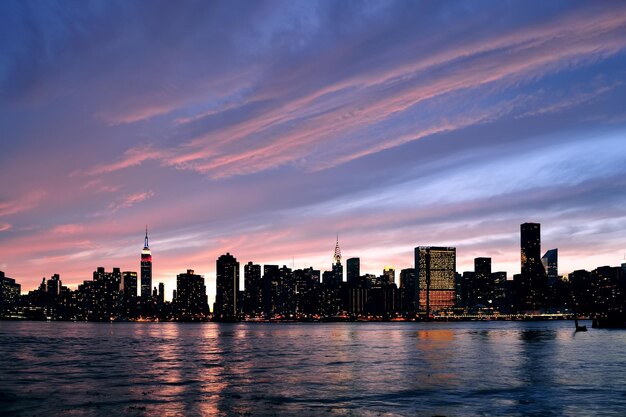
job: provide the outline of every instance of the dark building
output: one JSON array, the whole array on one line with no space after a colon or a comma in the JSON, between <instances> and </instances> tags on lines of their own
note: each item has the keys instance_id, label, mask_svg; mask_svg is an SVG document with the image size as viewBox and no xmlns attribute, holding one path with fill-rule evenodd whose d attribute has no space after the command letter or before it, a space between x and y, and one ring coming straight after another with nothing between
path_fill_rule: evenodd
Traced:
<instances>
[{"instance_id":1,"label":"dark building","mask_svg":"<svg viewBox=\"0 0 626 417\"><path fill-rule=\"evenodd\" d=\"M552 282L556 281L559 277L558 272L558 247L547 251L541 259L545 271L547 276L548 282Z\"/></svg>"},{"instance_id":2,"label":"dark building","mask_svg":"<svg viewBox=\"0 0 626 417\"><path fill-rule=\"evenodd\" d=\"M244 314L255 317L263 315L263 286L261 270L261 265L255 264L248 262L244 267L244 284L245 288L244 295Z\"/></svg>"},{"instance_id":3,"label":"dark building","mask_svg":"<svg viewBox=\"0 0 626 417\"><path fill-rule=\"evenodd\" d=\"M454 307L455 303L455 282L456 260L456 248L452 247L415 247L415 274L417 278L418 286L418 294L419 310L429 315L433 312L448 310Z\"/></svg>"},{"instance_id":4,"label":"dark building","mask_svg":"<svg viewBox=\"0 0 626 417\"><path fill-rule=\"evenodd\" d=\"M348 284L352 286L356 285L359 281L360 277L360 258L355 257L347 259L347 265L346 269L347 275L347 280Z\"/></svg>"},{"instance_id":5,"label":"dark building","mask_svg":"<svg viewBox=\"0 0 626 417\"><path fill-rule=\"evenodd\" d=\"M383 270L383 275L384 279L387 283L394 284L395 282L395 268L391 266L386 266Z\"/></svg>"},{"instance_id":6,"label":"dark building","mask_svg":"<svg viewBox=\"0 0 626 417\"><path fill-rule=\"evenodd\" d=\"M400 286L402 305L402 310L407 313L417 313L419 310L418 285L414 268L410 268L401 270L400 277Z\"/></svg>"},{"instance_id":7,"label":"dark building","mask_svg":"<svg viewBox=\"0 0 626 417\"><path fill-rule=\"evenodd\" d=\"M236 258L229 253L219 256L216 262L216 294L214 310L214 317L217 319L232 319L239 316L240 308L238 301L240 265Z\"/></svg>"},{"instance_id":8,"label":"dark building","mask_svg":"<svg viewBox=\"0 0 626 417\"><path fill-rule=\"evenodd\" d=\"M278 265L264 265L263 270L263 298L264 312L267 317L272 317L277 311L277 306L280 287L280 274Z\"/></svg>"},{"instance_id":9,"label":"dark building","mask_svg":"<svg viewBox=\"0 0 626 417\"><path fill-rule=\"evenodd\" d=\"M149 247L148 235L147 226L146 229L146 233L144 243L144 247L141 254L141 265L140 263L141 271L141 298L145 301L151 298L152 284L152 260L151 251Z\"/></svg>"},{"instance_id":10,"label":"dark building","mask_svg":"<svg viewBox=\"0 0 626 417\"><path fill-rule=\"evenodd\" d=\"M163 304L165 303L165 292L164 283L159 283L158 288L158 303Z\"/></svg>"},{"instance_id":11,"label":"dark building","mask_svg":"<svg viewBox=\"0 0 626 417\"><path fill-rule=\"evenodd\" d=\"M177 319L184 321L192 321L203 320L208 316L209 312L205 283L204 278L200 275L196 275L193 270L188 269L186 273L177 275L176 303L175 307L177 312Z\"/></svg>"},{"instance_id":12,"label":"dark building","mask_svg":"<svg viewBox=\"0 0 626 417\"><path fill-rule=\"evenodd\" d=\"M113 268L112 272L106 272L103 267L98 267L93 274L93 280L90 288L92 303L92 309L91 314L87 316L89 320L102 321L109 321L117 317L121 311L122 299L120 290L122 278L121 272L119 268Z\"/></svg>"},{"instance_id":13,"label":"dark building","mask_svg":"<svg viewBox=\"0 0 626 417\"><path fill-rule=\"evenodd\" d=\"M603 266L594 270L591 274L594 285L594 312L599 316L609 316L626 318L626 277L622 268L618 267Z\"/></svg>"},{"instance_id":14,"label":"dark building","mask_svg":"<svg viewBox=\"0 0 626 417\"><path fill-rule=\"evenodd\" d=\"M7 277L3 271L0 271L0 315L10 315L15 309L18 304L21 292L21 285L16 283L15 279Z\"/></svg>"},{"instance_id":15,"label":"dark building","mask_svg":"<svg viewBox=\"0 0 626 417\"><path fill-rule=\"evenodd\" d=\"M129 271L125 271L122 273L121 290L124 295L124 297L129 299L137 297L137 272Z\"/></svg>"},{"instance_id":16,"label":"dark building","mask_svg":"<svg viewBox=\"0 0 626 417\"><path fill-rule=\"evenodd\" d=\"M466 272L463 274L462 291L463 294L462 299L465 306L471 309L478 308L493 308L495 284L494 286L494 278L491 272L491 258L483 257L479 257L474 259L474 272Z\"/></svg>"},{"instance_id":17,"label":"dark building","mask_svg":"<svg viewBox=\"0 0 626 417\"><path fill-rule=\"evenodd\" d=\"M536 223L525 223L521 225L521 274L518 292L519 309L524 311L531 310L536 310L544 307L546 303L547 282L545 270L541 258L541 243L540 224Z\"/></svg>"},{"instance_id":18,"label":"dark building","mask_svg":"<svg viewBox=\"0 0 626 417\"><path fill-rule=\"evenodd\" d=\"M46 283L46 291L49 296L50 297L54 299L58 298L61 292L62 282L61 282L59 274L53 274L53 275Z\"/></svg>"}]
</instances>

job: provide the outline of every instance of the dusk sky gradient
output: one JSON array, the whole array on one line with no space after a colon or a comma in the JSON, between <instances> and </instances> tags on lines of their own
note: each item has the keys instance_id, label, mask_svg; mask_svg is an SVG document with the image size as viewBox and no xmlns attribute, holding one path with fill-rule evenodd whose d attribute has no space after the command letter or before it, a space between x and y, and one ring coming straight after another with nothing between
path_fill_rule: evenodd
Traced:
<instances>
[{"instance_id":1,"label":"dusk sky gradient","mask_svg":"<svg viewBox=\"0 0 626 417\"><path fill-rule=\"evenodd\" d=\"M457 246L457 271L473 270L473 257L492 256L494 270L519 273L519 224L528 221L542 223L542 251L559 247L560 273L621 263L626 246L626 1L358 1L42 1L5 1L0 2L0 269L21 283L24 292L35 288L43 277L57 273L70 288L90 278L96 266L138 271L145 224L149 227L154 263L153 285L164 281L168 300L175 285L175 276L189 268L206 276L210 303L215 293L215 259L228 251L244 262L330 269L337 232L344 257L360 256L363 273L381 273L384 266L412 267L415 245Z\"/></svg>"}]
</instances>

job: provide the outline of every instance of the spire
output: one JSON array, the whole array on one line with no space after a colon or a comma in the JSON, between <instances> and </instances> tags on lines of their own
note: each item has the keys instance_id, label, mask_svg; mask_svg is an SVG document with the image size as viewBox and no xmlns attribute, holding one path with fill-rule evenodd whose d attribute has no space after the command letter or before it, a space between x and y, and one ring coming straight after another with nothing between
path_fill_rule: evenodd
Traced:
<instances>
[{"instance_id":1,"label":"spire","mask_svg":"<svg viewBox=\"0 0 626 417\"><path fill-rule=\"evenodd\" d=\"M341 251L339 245L338 237L338 233L337 232L337 236L336 245L334 251L333 259L335 264L341 264Z\"/></svg>"},{"instance_id":2,"label":"spire","mask_svg":"<svg viewBox=\"0 0 626 417\"><path fill-rule=\"evenodd\" d=\"M148 233L148 228L146 224L146 231L144 244L144 248L149 248Z\"/></svg>"}]
</instances>

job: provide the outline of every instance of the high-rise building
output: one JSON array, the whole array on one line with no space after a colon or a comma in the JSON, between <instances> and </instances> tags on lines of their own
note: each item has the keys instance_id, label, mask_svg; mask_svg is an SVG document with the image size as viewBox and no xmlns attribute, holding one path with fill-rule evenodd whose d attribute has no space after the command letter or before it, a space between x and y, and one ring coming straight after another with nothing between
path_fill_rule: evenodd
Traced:
<instances>
[{"instance_id":1,"label":"high-rise building","mask_svg":"<svg viewBox=\"0 0 626 417\"><path fill-rule=\"evenodd\" d=\"M209 311L204 277L195 274L194 270L188 269L186 273L177 275L176 303L175 307L177 311L179 320L187 321L202 320L208 315Z\"/></svg>"},{"instance_id":2,"label":"high-rise building","mask_svg":"<svg viewBox=\"0 0 626 417\"><path fill-rule=\"evenodd\" d=\"M160 304L164 304L165 302L165 292L164 283L160 282L158 286L158 301Z\"/></svg>"},{"instance_id":3,"label":"high-rise building","mask_svg":"<svg viewBox=\"0 0 626 417\"><path fill-rule=\"evenodd\" d=\"M383 271L383 275L384 279L386 282L391 284L395 283L395 268L392 266L385 266Z\"/></svg>"},{"instance_id":4,"label":"high-rise building","mask_svg":"<svg viewBox=\"0 0 626 417\"><path fill-rule=\"evenodd\" d=\"M415 278L415 268L407 268L400 271L400 282L401 304L402 311L410 313L414 313L418 311L416 302L417 298L417 284Z\"/></svg>"},{"instance_id":5,"label":"high-rise building","mask_svg":"<svg viewBox=\"0 0 626 417\"><path fill-rule=\"evenodd\" d=\"M238 303L239 283L240 265L236 258L229 253L219 256L216 262L216 294L214 310L214 317L218 319L232 319L238 317L240 309Z\"/></svg>"},{"instance_id":6,"label":"high-rise building","mask_svg":"<svg viewBox=\"0 0 626 417\"><path fill-rule=\"evenodd\" d=\"M518 291L519 310L536 310L545 306L545 300L547 288L547 283L545 270L541 258L541 245L540 224L536 223L523 223L520 229L521 245L521 274Z\"/></svg>"},{"instance_id":7,"label":"high-rise building","mask_svg":"<svg viewBox=\"0 0 626 417\"><path fill-rule=\"evenodd\" d=\"M339 246L338 235L335 247L333 257L332 274L333 272L332 286L338 288L343 281L343 267L341 263L341 251Z\"/></svg>"},{"instance_id":8,"label":"high-rise building","mask_svg":"<svg viewBox=\"0 0 626 417\"><path fill-rule=\"evenodd\" d=\"M5 276L4 272L0 270L0 315L5 315L10 314L11 310L17 305L20 296L21 290L21 285L16 283L15 279L10 278Z\"/></svg>"},{"instance_id":9,"label":"high-rise building","mask_svg":"<svg viewBox=\"0 0 626 417\"><path fill-rule=\"evenodd\" d=\"M445 310L454 307L455 303L455 282L456 260L456 248L452 247L429 247L424 246L415 248L415 274L418 284L417 299L419 303L419 309L429 315L433 312Z\"/></svg>"},{"instance_id":10,"label":"high-rise building","mask_svg":"<svg viewBox=\"0 0 626 417\"><path fill-rule=\"evenodd\" d=\"M543 265L546 272L548 281L553 282L559 278L558 273L558 248L554 248L556 249L551 249L547 251L541 259Z\"/></svg>"},{"instance_id":11,"label":"high-rise building","mask_svg":"<svg viewBox=\"0 0 626 417\"><path fill-rule=\"evenodd\" d=\"M347 275L347 281L350 286L354 286L358 284L360 276L360 258L356 257L347 259L347 269L346 267Z\"/></svg>"},{"instance_id":12,"label":"high-rise building","mask_svg":"<svg viewBox=\"0 0 626 417\"><path fill-rule=\"evenodd\" d=\"M125 271L122 273L121 290L124 295L124 299L131 299L137 296L137 272L129 271Z\"/></svg>"},{"instance_id":13,"label":"high-rise building","mask_svg":"<svg viewBox=\"0 0 626 417\"><path fill-rule=\"evenodd\" d=\"M53 299L57 298L60 294L62 285L59 274L53 274L53 275L46 283L47 291L46 291L49 297Z\"/></svg>"},{"instance_id":14,"label":"high-rise building","mask_svg":"<svg viewBox=\"0 0 626 417\"><path fill-rule=\"evenodd\" d=\"M263 275L262 279L263 285L263 309L264 313L267 317L271 317L276 313L279 293L280 281L279 265L263 265Z\"/></svg>"},{"instance_id":15,"label":"high-rise building","mask_svg":"<svg viewBox=\"0 0 626 417\"><path fill-rule=\"evenodd\" d=\"M252 262L248 262L244 267L244 284L245 288L244 297L244 313L247 315L254 316L261 315L263 311L263 287L261 269L261 265L255 264Z\"/></svg>"},{"instance_id":16,"label":"high-rise building","mask_svg":"<svg viewBox=\"0 0 626 417\"><path fill-rule=\"evenodd\" d=\"M151 297L152 285L152 260L151 251L149 247L148 235L148 231L146 226L146 232L144 244L144 247L141 254L141 297L143 300L147 300Z\"/></svg>"}]
</instances>

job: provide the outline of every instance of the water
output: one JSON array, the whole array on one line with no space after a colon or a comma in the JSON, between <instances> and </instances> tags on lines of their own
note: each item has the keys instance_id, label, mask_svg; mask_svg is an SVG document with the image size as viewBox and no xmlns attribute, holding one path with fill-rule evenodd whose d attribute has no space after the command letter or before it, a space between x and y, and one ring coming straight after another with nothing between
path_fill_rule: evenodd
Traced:
<instances>
[{"instance_id":1,"label":"water","mask_svg":"<svg viewBox=\"0 0 626 417\"><path fill-rule=\"evenodd\" d=\"M596 330L574 334L572 321L542 322L384 323L213 324L127 323L0 322L0 416L299 416L553 416L626 415L626 331Z\"/></svg>"}]
</instances>

